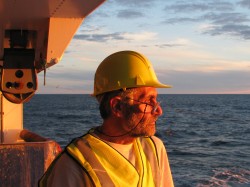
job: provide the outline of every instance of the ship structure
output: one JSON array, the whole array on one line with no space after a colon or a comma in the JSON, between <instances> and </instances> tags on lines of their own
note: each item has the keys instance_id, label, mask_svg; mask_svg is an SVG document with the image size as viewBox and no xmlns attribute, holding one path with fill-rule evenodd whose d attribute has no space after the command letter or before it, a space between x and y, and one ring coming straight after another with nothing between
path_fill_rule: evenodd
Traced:
<instances>
[{"instance_id":1,"label":"ship structure","mask_svg":"<svg viewBox=\"0 0 250 187\"><path fill-rule=\"evenodd\" d=\"M0 67L1 69L0 88L0 186L11 186L30 187L37 186L38 180L43 174L56 156L60 151L60 147L55 141L44 138L24 128L23 119L23 103L29 101L38 89L37 73L44 73L46 76L46 68L50 67L59 63L62 58L64 52L79 27L87 16L104 2L104 0L5 0L0 0ZM44 85L46 79L44 77Z\"/></svg>"}]
</instances>

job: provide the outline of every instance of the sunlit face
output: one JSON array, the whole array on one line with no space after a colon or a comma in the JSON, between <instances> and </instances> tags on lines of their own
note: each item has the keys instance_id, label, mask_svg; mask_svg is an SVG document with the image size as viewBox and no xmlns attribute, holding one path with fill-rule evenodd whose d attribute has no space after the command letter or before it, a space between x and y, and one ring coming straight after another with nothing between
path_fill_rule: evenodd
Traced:
<instances>
[{"instance_id":1,"label":"sunlit face","mask_svg":"<svg viewBox=\"0 0 250 187\"><path fill-rule=\"evenodd\" d=\"M155 88L151 87L141 87L143 88L138 88L135 93L131 95L127 102L128 106L125 112L126 123L126 127L128 131L131 131L130 135L134 137L145 136L151 136L155 134L156 130L156 121L158 117L162 114L162 110L160 106L158 105L157 100L157 92ZM147 103L149 104L144 104Z\"/></svg>"}]
</instances>

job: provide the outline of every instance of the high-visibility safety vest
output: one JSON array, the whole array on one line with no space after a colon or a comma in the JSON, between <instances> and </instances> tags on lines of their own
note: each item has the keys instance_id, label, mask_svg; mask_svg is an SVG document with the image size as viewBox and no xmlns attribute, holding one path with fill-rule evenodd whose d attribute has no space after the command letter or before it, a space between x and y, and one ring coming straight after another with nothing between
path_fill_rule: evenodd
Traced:
<instances>
[{"instance_id":1,"label":"high-visibility safety vest","mask_svg":"<svg viewBox=\"0 0 250 187\"><path fill-rule=\"evenodd\" d=\"M132 164L121 154L115 149L111 146L97 137L91 134L87 134L79 138L75 139L73 142L66 147L66 151L81 165L90 177L96 187L108 186L121 187L133 186L134 187L150 187L159 186L160 181L159 162L156 147L153 140L149 137L145 137L137 138L133 146L134 148L136 167ZM46 175L41 179L40 184L42 184L46 179Z\"/></svg>"}]
</instances>

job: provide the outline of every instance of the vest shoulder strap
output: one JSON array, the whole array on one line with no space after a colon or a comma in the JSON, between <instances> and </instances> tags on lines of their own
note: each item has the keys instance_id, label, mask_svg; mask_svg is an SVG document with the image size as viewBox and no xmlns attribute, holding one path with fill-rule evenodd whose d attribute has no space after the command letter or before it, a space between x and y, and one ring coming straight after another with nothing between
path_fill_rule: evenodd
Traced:
<instances>
[{"instance_id":1,"label":"vest shoulder strap","mask_svg":"<svg viewBox=\"0 0 250 187\"><path fill-rule=\"evenodd\" d=\"M103 186L102 181L105 181L105 185L108 184L109 184L110 187L114 186L113 182L112 181L107 173L103 172L100 173L100 171L105 171L105 170L96 157L91 148L88 142L85 138L82 137L77 139L67 147L67 151L78 161L78 163L84 167L94 182L97 187L102 186ZM91 163L94 163L94 169L93 167ZM104 179L106 180L101 180Z\"/></svg>"},{"instance_id":2,"label":"vest shoulder strap","mask_svg":"<svg viewBox=\"0 0 250 187\"><path fill-rule=\"evenodd\" d=\"M159 167L159 157L157 147L153 139L151 138L153 137L143 137L142 139L141 137L141 142L142 146L146 153L147 151L148 153L148 149L149 150L153 151L154 156L156 157L153 157L157 159L157 163ZM143 141L144 140L146 141Z\"/></svg>"},{"instance_id":3,"label":"vest shoulder strap","mask_svg":"<svg viewBox=\"0 0 250 187\"><path fill-rule=\"evenodd\" d=\"M155 143L151 137L141 137L143 138L139 138L139 140L141 144L142 148L144 151L146 157L150 164L152 170L152 174L154 179L155 186L158 186L158 184L160 180L161 176L160 175L159 169L160 167L159 162L160 164L159 160L157 148Z\"/></svg>"}]
</instances>

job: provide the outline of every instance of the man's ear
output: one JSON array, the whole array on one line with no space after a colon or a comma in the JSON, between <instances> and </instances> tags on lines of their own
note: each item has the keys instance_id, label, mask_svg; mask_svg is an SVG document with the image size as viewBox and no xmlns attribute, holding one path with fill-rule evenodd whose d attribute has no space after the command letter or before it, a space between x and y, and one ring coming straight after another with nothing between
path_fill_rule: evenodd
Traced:
<instances>
[{"instance_id":1,"label":"man's ear","mask_svg":"<svg viewBox=\"0 0 250 187\"><path fill-rule=\"evenodd\" d=\"M119 96L112 98L110 101L110 106L112 114L118 117L121 117L122 115L122 106L121 108L122 104L122 100L121 97L117 97Z\"/></svg>"}]
</instances>

